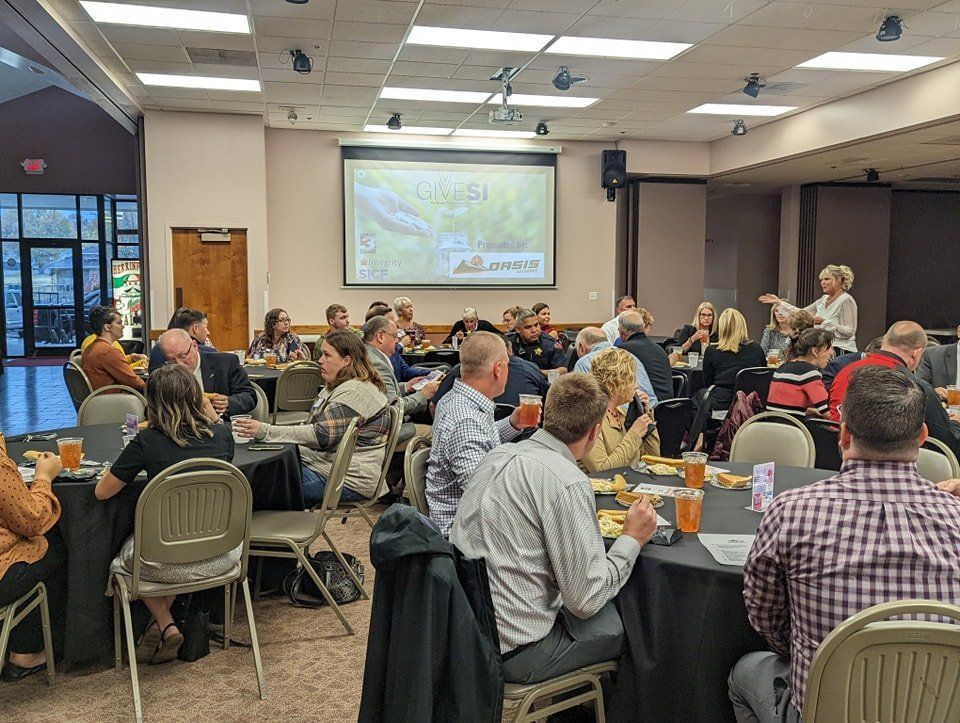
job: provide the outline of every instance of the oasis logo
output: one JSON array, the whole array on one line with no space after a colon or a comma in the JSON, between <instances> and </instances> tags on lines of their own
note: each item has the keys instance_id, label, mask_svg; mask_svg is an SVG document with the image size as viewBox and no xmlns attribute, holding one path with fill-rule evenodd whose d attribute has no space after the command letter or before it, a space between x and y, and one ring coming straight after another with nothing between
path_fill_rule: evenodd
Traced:
<instances>
[{"instance_id":1,"label":"oasis logo","mask_svg":"<svg viewBox=\"0 0 960 723\"><path fill-rule=\"evenodd\" d=\"M539 254L507 254L493 253L486 257L476 254L469 256L465 254L451 254L452 260L456 262L452 270L453 276L470 275L480 278L489 277L505 274L524 276L542 276L543 257Z\"/></svg>"},{"instance_id":2,"label":"oasis logo","mask_svg":"<svg viewBox=\"0 0 960 723\"><path fill-rule=\"evenodd\" d=\"M487 201L489 197L488 183L467 182L455 182L452 174L439 174L435 182L423 181L419 182L416 187L416 192L419 199L436 203L463 202L476 202Z\"/></svg>"},{"instance_id":3,"label":"oasis logo","mask_svg":"<svg viewBox=\"0 0 960 723\"><path fill-rule=\"evenodd\" d=\"M530 261L515 261L491 262L486 268L491 271L534 271L540 267L540 260L532 260Z\"/></svg>"}]
</instances>

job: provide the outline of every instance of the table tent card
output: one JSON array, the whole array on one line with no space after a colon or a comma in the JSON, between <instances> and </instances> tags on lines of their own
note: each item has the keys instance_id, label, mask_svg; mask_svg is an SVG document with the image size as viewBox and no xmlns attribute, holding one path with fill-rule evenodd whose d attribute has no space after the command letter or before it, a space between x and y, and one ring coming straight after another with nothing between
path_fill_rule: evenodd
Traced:
<instances>
[{"instance_id":1,"label":"table tent card","mask_svg":"<svg viewBox=\"0 0 960 723\"><path fill-rule=\"evenodd\" d=\"M753 466L753 484L751 500L751 505L747 509L757 512L764 512L772 501L774 494L775 463L771 462Z\"/></svg>"}]
</instances>

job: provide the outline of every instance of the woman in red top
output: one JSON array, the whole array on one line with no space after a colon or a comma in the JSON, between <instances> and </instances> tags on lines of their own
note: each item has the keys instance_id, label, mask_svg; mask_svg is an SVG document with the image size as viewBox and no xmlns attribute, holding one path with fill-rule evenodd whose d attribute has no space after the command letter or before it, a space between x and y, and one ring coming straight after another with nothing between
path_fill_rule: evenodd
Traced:
<instances>
[{"instance_id":1,"label":"woman in red top","mask_svg":"<svg viewBox=\"0 0 960 723\"><path fill-rule=\"evenodd\" d=\"M551 311L549 306L545 303L539 302L531 308L538 317L540 324L541 332L550 336L555 339L559 339L559 333L551 326Z\"/></svg>"},{"instance_id":2,"label":"woman in red top","mask_svg":"<svg viewBox=\"0 0 960 723\"><path fill-rule=\"evenodd\" d=\"M829 396L823 383L821 371L833 356L833 333L821 328L810 328L800 332L795 332L790 336L787 348L787 361L775 371L770 385L766 407L768 411L780 411L803 419L807 416L826 417L829 407Z\"/></svg>"}]
</instances>

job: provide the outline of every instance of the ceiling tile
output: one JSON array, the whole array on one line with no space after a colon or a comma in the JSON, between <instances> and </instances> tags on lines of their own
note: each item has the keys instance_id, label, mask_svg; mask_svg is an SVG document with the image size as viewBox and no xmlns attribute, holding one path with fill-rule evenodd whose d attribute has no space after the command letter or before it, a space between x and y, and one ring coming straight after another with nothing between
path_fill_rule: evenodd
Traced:
<instances>
[{"instance_id":1,"label":"ceiling tile","mask_svg":"<svg viewBox=\"0 0 960 723\"><path fill-rule=\"evenodd\" d=\"M503 11L501 8L452 6L429 3L424 6L415 22L419 25L473 29L490 29Z\"/></svg>"},{"instance_id":2,"label":"ceiling tile","mask_svg":"<svg viewBox=\"0 0 960 723\"><path fill-rule=\"evenodd\" d=\"M351 73L338 73L330 75L329 80L341 85L350 85L350 86L379 88L383 80L383 75L377 74Z\"/></svg>"},{"instance_id":3,"label":"ceiling tile","mask_svg":"<svg viewBox=\"0 0 960 723\"><path fill-rule=\"evenodd\" d=\"M510 7L511 10L523 10L540 11L547 10L564 13L571 13L580 14L589 11L595 4L597 0L511 0Z\"/></svg>"},{"instance_id":4,"label":"ceiling tile","mask_svg":"<svg viewBox=\"0 0 960 723\"><path fill-rule=\"evenodd\" d=\"M265 82L263 94L265 100L274 103L320 103L322 86L296 83Z\"/></svg>"},{"instance_id":5,"label":"ceiling tile","mask_svg":"<svg viewBox=\"0 0 960 723\"><path fill-rule=\"evenodd\" d=\"M378 92L376 88L356 88L348 86L335 85L325 84L323 90L323 97L321 102L328 103L332 99L336 99L339 105L355 106L359 102L364 102L369 106L377 96Z\"/></svg>"},{"instance_id":6,"label":"ceiling tile","mask_svg":"<svg viewBox=\"0 0 960 723\"><path fill-rule=\"evenodd\" d=\"M111 43L148 44L174 46L180 42L175 30L156 28L143 28L104 24L96 26Z\"/></svg>"},{"instance_id":7,"label":"ceiling tile","mask_svg":"<svg viewBox=\"0 0 960 723\"><path fill-rule=\"evenodd\" d=\"M178 30L176 32L182 45L189 47L211 48L231 50L254 50L253 35L218 33Z\"/></svg>"},{"instance_id":8,"label":"ceiling tile","mask_svg":"<svg viewBox=\"0 0 960 723\"><path fill-rule=\"evenodd\" d=\"M192 65L188 62L181 63L165 62L137 59L130 59L126 61L132 71L137 72L141 72L171 74L186 74L191 75L196 74Z\"/></svg>"},{"instance_id":9,"label":"ceiling tile","mask_svg":"<svg viewBox=\"0 0 960 723\"><path fill-rule=\"evenodd\" d=\"M767 48L780 48L788 50L800 50L818 53L834 50L860 37L860 33L853 31L819 30L804 30L793 28L786 28L734 25L723 30L707 40L708 45Z\"/></svg>"},{"instance_id":10,"label":"ceiling tile","mask_svg":"<svg viewBox=\"0 0 960 723\"><path fill-rule=\"evenodd\" d=\"M708 45L699 45L689 50L682 56L684 62L699 63L741 64L747 70L759 65L770 67L786 68L795 66L815 56L816 52L791 50L772 48L744 48L728 46Z\"/></svg>"},{"instance_id":11,"label":"ceiling tile","mask_svg":"<svg viewBox=\"0 0 960 723\"><path fill-rule=\"evenodd\" d=\"M431 0L432 4L446 5L456 7L469 7L474 6L494 8L507 8L510 4L512 0Z\"/></svg>"},{"instance_id":12,"label":"ceiling tile","mask_svg":"<svg viewBox=\"0 0 960 723\"><path fill-rule=\"evenodd\" d=\"M667 15L667 19L683 21L728 24L743 20L760 8L768 4L768 0L736 0L728 2L703 2L703 0L688 0L678 8Z\"/></svg>"},{"instance_id":13,"label":"ceiling tile","mask_svg":"<svg viewBox=\"0 0 960 723\"><path fill-rule=\"evenodd\" d=\"M330 36L332 23L330 21L309 19L296 19L260 16L254 16L254 23L255 31L258 39L264 36L281 37L313 38L317 42Z\"/></svg>"},{"instance_id":14,"label":"ceiling tile","mask_svg":"<svg viewBox=\"0 0 960 723\"><path fill-rule=\"evenodd\" d=\"M612 17L660 19L665 17L683 5L686 0L645 0L641 2L621 2L621 0L601 0L589 11L589 15L595 15Z\"/></svg>"},{"instance_id":15,"label":"ceiling tile","mask_svg":"<svg viewBox=\"0 0 960 723\"><path fill-rule=\"evenodd\" d=\"M717 23L683 22L668 19L655 22L643 31L639 39L664 42L699 43L705 41L727 26Z\"/></svg>"},{"instance_id":16,"label":"ceiling tile","mask_svg":"<svg viewBox=\"0 0 960 723\"><path fill-rule=\"evenodd\" d=\"M169 46L115 43L114 48L125 60L152 60L166 62L174 62L189 63L189 58L181 46Z\"/></svg>"},{"instance_id":17,"label":"ceiling tile","mask_svg":"<svg viewBox=\"0 0 960 723\"><path fill-rule=\"evenodd\" d=\"M562 32L577 20L577 15L557 12L535 12L508 10L503 12L499 19L492 25L490 29L502 31L548 34L558 34Z\"/></svg>"},{"instance_id":18,"label":"ceiling tile","mask_svg":"<svg viewBox=\"0 0 960 723\"><path fill-rule=\"evenodd\" d=\"M399 60L419 62L434 62L458 65L466 60L473 51L472 50L411 45L403 45L398 58ZM485 61L482 65L489 65Z\"/></svg>"},{"instance_id":19,"label":"ceiling tile","mask_svg":"<svg viewBox=\"0 0 960 723\"><path fill-rule=\"evenodd\" d=\"M941 57L955 57L960 56L960 38L956 37L944 38L927 39L917 45L910 47L910 54L914 54Z\"/></svg>"},{"instance_id":20,"label":"ceiling tile","mask_svg":"<svg viewBox=\"0 0 960 723\"><path fill-rule=\"evenodd\" d=\"M327 73L346 72L372 73L384 75L390 67L389 61L379 59L359 58L349 58L337 56L331 56L327 58L326 69Z\"/></svg>"},{"instance_id":21,"label":"ceiling tile","mask_svg":"<svg viewBox=\"0 0 960 723\"><path fill-rule=\"evenodd\" d=\"M332 20L338 0L311 0L305 4L294 4L272 0L249 0L251 11L254 16L268 16L287 17L297 19L317 19Z\"/></svg>"},{"instance_id":22,"label":"ceiling tile","mask_svg":"<svg viewBox=\"0 0 960 723\"><path fill-rule=\"evenodd\" d=\"M285 52L296 49L300 49L312 56L325 54L325 42L311 38L295 36L296 37L284 37L258 36L257 41L257 46L261 56L265 53L275 53ZM321 48L318 52L316 49L317 45Z\"/></svg>"},{"instance_id":23,"label":"ceiling tile","mask_svg":"<svg viewBox=\"0 0 960 723\"><path fill-rule=\"evenodd\" d=\"M391 79L395 76L409 76L423 78L440 78L445 79L449 78L456 67L448 64L440 63L410 62L398 61L394 66L391 72ZM489 68L486 73L489 75Z\"/></svg>"},{"instance_id":24,"label":"ceiling tile","mask_svg":"<svg viewBox=\"0 0 960 723\"><path fill-rule=\"evenodd\" d=\"M330 58L356 58L389 60L393 58L396 51L397 44L358 42L337 40L331 40L328 46L323 46Z\"/></svg>"},{"instance_id":25,"label":"ceiling tile","mask_svg":"<svg viewBox=\"0 0 960 723\"><path fill-rule=\"evenodd\" d=\"M155 99L156 104L164 109L202 110L212 110L212 106L210 100L181 99L171 98Z\"/></svg>"},{"instance_id":26,"label":"ceiling tile","mask_svg":"<svg viewBox=\"0 0 960 723\"><path fill-rule=\"evenodd\" d=\"M267 68L263 67L260 74L262 81L277 82L294 82L318 85L323 83L325 77L325 73L315 67L312 73L305 75L298 75L294 76L294 72L289 65L283 69Z\"/></svg>"},{"instance_id":27,"label":"ceiling tile","mask_svg":"<svg viewBox=\"0 0 960 723\"><path fill-rule=\"evenodd\" d=\"M674 61L663 65L647 75L651 77L657 77L681 79L686 78L708 78L734 80L740 80L750 72L757 72L766 76L776 72L780 68L768 66L751 66L749 71L745 71L744 65L739 63L733 64L721 64L691 63L680 61Z\"/></svg>"},{"instance_id":28,"label":"ceiling tile","mask_svg":"<svg viewBox=\"0 0 960 723\"><path fill-rule=\"evenodd\" d=\"M371 42L388 42L399 43L403 38L406 28L405 26L359 22L346 22L336 21L334 25L332 39Z\"/></svg>"},{"instance_id":29,"label":"ceiling tile","mask_svg":"<svg viewBox=\"0 0 960 723\"><path fill-rule=\"evenodd\" d=\"M750 15L745 24L774 27L819 29L824 30L851 30L863 33L875 30L879 23L878 17L881 13L879 8L864 7L836 6L821 4L782 2L771 2Z\"/></svg>"},{"instance_id":30,"label":"ceiling tile","mask_svg":"<svg viewBox=\"0 0 960 723\"><path fill-rule=\"evenodd\" d=\"M654 25L657 20L651 19L626 18L615 16L603 16L590 14L577 21L566 34L581 37L596 37L622 39L646 39L645 34L646 30Z\"/></svg>"},{"instance_id":31,"label":"ceiling tile","mask_svg":"<svg viewBox=\"0 0 960 723\"><path fill-rule=\"evenodd\" d=\"M213 99L211 104L215 110L221 110L229 112L237 112L263 114L264 110L264 103L217 100Z\"/></svg>"},{"instance_id":32,"label":"ceiling tile","mask_svg":"<svg viewBox=\"0 0 960 723\"><path fill-rule=\"evenodd\" d=\"M406 25L413 19L417 6L417 2L404 2L400 0L350 0L346 2L338 2L335 16L336 20L368 22Z\"/></svg>"}]
</instances>

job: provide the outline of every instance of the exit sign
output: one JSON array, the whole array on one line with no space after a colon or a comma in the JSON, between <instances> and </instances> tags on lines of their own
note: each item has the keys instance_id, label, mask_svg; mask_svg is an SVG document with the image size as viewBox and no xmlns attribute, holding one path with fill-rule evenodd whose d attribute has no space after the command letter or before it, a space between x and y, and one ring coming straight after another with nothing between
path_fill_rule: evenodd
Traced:
<instances>
[{"instance_id":1,"label":"exit sign","mask_svg":"<svg viewBox=\"0 0 960 723\"><path fill-rule=\"evenodd\" d=\"M42 175L47 165L43 159L25 159L20 164L23 168L25 173L31 175Z\"/></svg>"}]
</instances>

